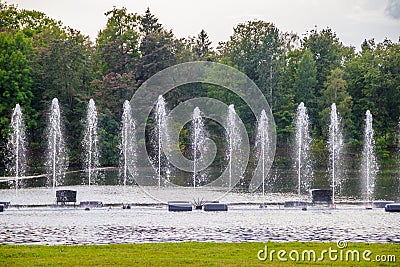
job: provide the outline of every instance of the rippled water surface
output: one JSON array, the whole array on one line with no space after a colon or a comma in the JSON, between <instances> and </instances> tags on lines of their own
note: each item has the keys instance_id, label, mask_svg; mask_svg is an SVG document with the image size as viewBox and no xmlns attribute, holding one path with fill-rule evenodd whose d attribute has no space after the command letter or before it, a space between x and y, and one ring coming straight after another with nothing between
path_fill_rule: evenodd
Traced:
<instances>
[{"instance_id":1,"label":"rippled water surface","mask_svg":"<svg viewBox=\"0 0 400 267\"><path fill-rule=\"evenodd\" d=\"M94 244L185 241L243 242L254 241L264 242L269 240L280 241L335 241L340 240L378 242L387 242L400 239L400 213L389 213L381 209L366 210L363 206L347 205L339 205L335 210L322 206L309 208L305 211L299 209L285 208L281 205L270 205L265 209L258 208L261 196L257 194L242 194L230 193L221 202L230 203L228 212L208 212L196 210L189 212L168 212L167 207L152 205L157 203L138 189L133 187L127 191L113 187L94 187L89 191L83 187L76 187L78 194L78 201L91 200L102 201L106 206L102 208L93 208L87 211L82 208L64 207L52 207L55 193L49 189L22 189L17 198L12 190L0 190L0 201L11 201L11 204L41 204L41 207L11 207L0 214L0 244ZM268 195L266 201L276 202L293 199L293 196L283 195ZM132 209L124 209L117 203L133 203ZM139 206L134 203L147 204L149 206ZM239 203L249 203L244 205Z\"/></svg>"}]
</instances>

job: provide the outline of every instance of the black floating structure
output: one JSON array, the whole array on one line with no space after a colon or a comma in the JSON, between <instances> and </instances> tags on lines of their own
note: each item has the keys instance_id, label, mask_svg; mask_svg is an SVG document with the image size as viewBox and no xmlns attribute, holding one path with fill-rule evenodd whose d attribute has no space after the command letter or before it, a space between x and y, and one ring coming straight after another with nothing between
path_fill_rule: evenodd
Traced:
<instances>
[{"instance_id":1,"label":"black floating structure","mask_svg":"<svg viewBox=\"0 0 400 267\"><path fill-rule=\"evenodd\" d=\"M81 201L79 205L79 207L87 209L85 208L101 208L103 205L104 204L100 201Z\"/></svg>"},{"instance_id":2,"label":"black floating structure","mask_svg":"<svg viewBox=\"0 0 400 267\"><path fill-rule=\"evenodd\" d=\"M57 190L56 193L56 201L57 205L61 204L63 206L67 205L65 204L68 203L73 203L75 207L76 202L76 198L77 192L73 190Z\"/></svg>"},{"instance_id":3,"label":"black floating structure","mask_svg":"<svg viewBox=\"0 0 400 267\"><path fill-rule=\"evenodd\" d=\"M171 201L169 202L168 203L168 211L180 212L181 211L192 211L193 208L191 203L186 201Z\"/></svg>"},{"instance_id":4,"label":"black floating structure","mask_svg":"<svg viewBox=\"0 0 400 267\"><path fill-rule=\"evenodd\" d=\"M0 202L0 205L3 205L3 209L5 209L9 208L10 204L10 202Z\"/></svg>"},{"instance_id":5,"label":"black floating structure","mask_svg":"<svg viewBox=\"0 0 400 267\"><path fill-rule=\"evenodd\" d=\"M284 208L291 207L295 208L300 207L302 208L307 207L307 202L305 201L288 201L284 202Z\"/></svg>"},{"instance_id":6,"label":"black floating structure","mask_svg":"<svg viewBox=\"0 0 400 267\"><path fill-rule=\"evenodd\" d=\"M328 189L312 189L311 192L312 203L315 204L321 204L325 203L328 204L332 204L332 190Z\"/></svg>"},{"instance_id":7,"label":"black floating structure","mask_svg":"<svg viewBox=\"0 0 400 267\"><path fill-rule=\"evenodd\" d=\"M400 203L393 203L391 204L386 204L385 207L385 211L390 212L400 212Z\"/></svg>"},{"instance_id":8,"label":"black floating structure","mask_svg":"<svg viewBox=\"0 0 400 267\"><path fill-rule=\"evenodd\" d=\"M228 205L223 203L205 203L204 206L204 211L228 211Z\"/></svg>"},{"instance_id":9,"label":"black floating structure","mask_svg":"<svg viewBox=\"0 0 400 267\"><path fill-rule=\"evenodd\" d=\"M0 204L0 212L4 212L4 205Z\"/></svg>"},{"instance_id":10,"label":"black floating structure","mask_svg":"<svg viewBox=\"0 0 400 267\"><path fill-rule=\"evenodd\" d=\"M375 201L372 203L374 208L386 208L384 207L388 204L394 204L394 201Z\"/></svg>"}]
</instances>

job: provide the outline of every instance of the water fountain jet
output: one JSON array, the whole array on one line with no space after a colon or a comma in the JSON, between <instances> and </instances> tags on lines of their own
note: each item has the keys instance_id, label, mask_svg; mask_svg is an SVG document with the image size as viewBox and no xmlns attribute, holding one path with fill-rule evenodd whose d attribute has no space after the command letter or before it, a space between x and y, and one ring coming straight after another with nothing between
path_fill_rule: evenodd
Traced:
<instances>
[{"instance_id":1,"label":"water fountain jet","mask_svg":"<svg viewBox=\"0 0 400 267\"><path fill-rule=\"evenodd\" d=\"M302 190L309 192L311 180L313 176L313 171L311 159L310 155L311 145L312 140L310 136L309 129L309 119L306 108L303 102L301 102L298 107L296 112L295 127L295 167L297 171L297 175L298 195L300 199Z\"/></svg>"},{"instance_id":2,"label":"water fountain jet","mask_svg":"<svg viewBox=\"0 0 400 267\"><path fill-rule=\"evenodd\" d=\"M204 122L201 113L200 108L196 107L193 112L192 119L192 140L193 162L193 188L196 188L196 184L204 180L204 177L197 177L198 172L197 167L201 159L201 155L205 155L207 153L205 144L206 140L207 133L204 126Z\"/></svg>"},{"instance_id":3,"label":"water fountain jet","mask_svg":"<svg viewBox=\"0 0 400 267\"><path fill-rule=\"evenodd\" d=\"M166 103L164 98L161 94L158 98L156 106L156 115L155 119L157 127L156 129L157 155L157 177L158 187L161 188L161 174L163 166L162 161L163 156L162 152L165 147L169 145L168 125L167 118L167 110ZM166 174L166 179L169 180L169 176L170 170L169 172L168 166L164 166Z\"/></svg>"},{"instance_id":4,"label":"water fountain jet","mask_svg":"<svg viewBox=\"0 0 400 267\"><path fill-rule=\"evenodd\" d=\"M341 127L341 121L338 113L336 109L336 105L334 102L331 106L330 120L329 131L329 137L328 144L330 164L331 181L332 193L332 205L334 208L335 202L335 189L340 188L341 184L342 160L343 138Z\"/></svg>"},{"instance_id":5,"label":"water fountain jet","mask_svg":"<svg viewBox=\"0 0 400 267\"><path fill-rule=\"evenodd\" d=\"M83 142L84 162L85 167L88 173L88 182L89 188L92 184L96 183L97 175L97 170L96 170L99 166L98 140L97 129L97 111L94 100L90 99L88 106L87 112L86 125L85 133Z\"/></svg>"},{"instance_id":6,"label":"water fountain jet","mask_svg":"<svg viewBox=\"0 0 400 267\"><path fill-rule=\"evenodd\" d=\"M226 136L228 145L227 154L226 156L228 160L229 175L228 184L228 188L232 188L232 176L234 175L232 169L232 164L234 164L234 153L240 153L240 145L242 141L241 136L239 131L239 127L237 118L237 114L232 103L228 108L227 121L227 134Z\"/></svg>"},{"instance_id":7,"label":"water fountain jet","mask_svg":"<svg viewBox=\"0 0 400 267\"><path fill-rule=\"evenodd\" d=\"M120 155L119 172L120 182L124 187L128 184L133 184L133 179L136 174L135 161L136 163L136 144L134 139L135 133L135 124L131 112L131 108L129 100L125 100L123 106L123 111L121 125L122 123L120 137L121 135L120 151Z\"/></svg>"},{"instance_id":8,"label":"water fountain jet","mask_svg":"<svg viewBox=\"0 0 400 267\"><path fill-rule=\"evenodd\" d=\"M372 125L373 119L370 111L367 109L366 114L364 133L364 144L362 153L362 157L361 172L363 183L363 198L366 202L367 208L371 207L371 204L373 200L376 177L378 172L378 165L376 160L375 149L374 131Z\"/></svg>"},{"instance_id":9,"label":"water fountain jet","mask_svg":"<svg viewBox=\"0 0 400 267\"><path fill-rule=\"evenodd\" d=\"M68 165L68 159L62 131L61 121L61 117L58 99L55 97L52 101L51 106L49 121L47 132L47 155L45 164L47 172L47 184L53 188L62 185Z\"/></svg>"},{"instance_id":10,"label":"water fountain jet","mask_svg":"<svg viewBox=\"0 0 400 267\"><path fill-rule=\"evenodd\" d=\"M7 168L7 172L10 176L14 177L14 183L16 195L18 195L18 188L23 185L20 180L25 174L26 170L26 152L25 125L21 108L19 104L16 104L12 114L10 128L10 134L7 145L8 153L9 154Z\"/></svg>"},{"instance_id":11,"label":"water fountain jet","mask_svg":"<svg viewBox=\"0 0 400 267\"><path fill-rule=\"evenodd\" d=\"M266 174L267 174L265 166L270 160L268 151L271 149L270 144L269 128L268 119L265 110L262 110L260 117L258 121L257 133L255 145L256 147L256 154L259 161L261 161L262 167L262 196L264 202L265 194ZM265 203L263 202L259 207L265 207Z\"/></svg>"}]
</instances>

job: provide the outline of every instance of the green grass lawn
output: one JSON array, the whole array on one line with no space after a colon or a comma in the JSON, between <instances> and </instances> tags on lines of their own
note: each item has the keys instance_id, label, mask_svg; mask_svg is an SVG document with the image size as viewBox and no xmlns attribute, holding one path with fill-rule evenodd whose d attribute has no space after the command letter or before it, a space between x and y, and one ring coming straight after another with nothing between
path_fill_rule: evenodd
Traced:
<instances>
[{"instance_id":1,"label":"green grass lawn","mask_svg":"<svg viewBox=\"0 0 400 267\"><path fill-rule=\"evenodd\" d=\"M136 244L101 245L46 246L8 245L0 245L0 266L131 266L135 265L144 266L179 266L183 265L198 266L285 266L291 266L296 264L306 266L314 265L351 266L399 266L400 258L400 244L392 244L349 243L347 247L340 250L335 243L323 243L319 242L307 243L293 242L285 243L200 243L185 242L187 243L158 243ZM328 251L324 255L324 261L308 261L308 252L315 251L317 259L323 250L329 251L330 248L339 252L332 251L332 259L337 254L338 260L330 260ZM264 261L260 261L257 256L260 250L264 250L266 244L268 249L268 258ZM389 260L388 255L394 255L396 262L393 262L394 258L390 258L390 262L379 262L375 261L377 255L385 255L387 261ZM277 259L278 250L285 250L286 254L280 257L289 260L284 262ZM353 261L351 251L358 250L360 257L360 261ZM368 262L362 259L362 253L367 250L372 251L370 255L365 256L372 261ZM298 252L300 261L293 261L289 257L295 258ZM272 250L274 250L272 262L269 257ZM300 260L304 252L305 260ZM347 252L349 261L345 261ZM342 261L339 259L342 250ZM266 253L260 253L261 258Z\"/></svg>"}]
</instances>

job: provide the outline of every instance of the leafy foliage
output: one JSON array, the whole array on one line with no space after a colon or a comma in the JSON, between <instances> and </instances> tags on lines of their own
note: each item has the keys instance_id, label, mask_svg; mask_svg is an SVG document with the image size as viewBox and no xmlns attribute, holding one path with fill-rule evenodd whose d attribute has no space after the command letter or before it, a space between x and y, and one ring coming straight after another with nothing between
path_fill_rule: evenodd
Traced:
<instances>
[{"instance_id":1,"label":"leafy foliage","mask_svg":"<svg viewBox=\"0 0 400 267\"><path fill-rule=\"evenodd\" d=\"M376 44L374 40L366 40L359 51L343 45L332 29L311 29L304 38L280 31L274 24L260 20L248 21L237 25L228 41L219 43L217 49L213 48L206 31L202 29L197 36L177 39L171 30L166 30L149 8L143 15L128 12L126 8L115 8L105 13L107 23L104 29L100 30L95 43L75 29L70 28L38 11L20 10L15 6L0 2L0 129L2 137L0 149L3 149L11 112L16 103L20 103L24 111L29 131L30 148L36 153L43 153L45 146L43 132L51 99L56 96L61 103L71 167L80 166L82 130L82 124L88 99L94 98L98 107L102 155L102 165L118 166L118 137L123 101L130 99L137 88L150 77L161 70L178 63L196 60L214 61L231 66L243 72L256 83L271 105L277 127L278 145L276 164L283 168L290 166L290 153L288 144L291 140L295 109L300 102L304 102L309 111L314 141L314 156L320 163L327 153L324 147L330 104L335 101L345 127L347 140L356 146L362 142L362 131L365 112L368 108L373 115L379 155L383 164L390 164L396 145L400 112L400 44L387 40ZM234 104L237 112L244 122L253 143L256 119L244 102L226 89L206 83L183 85L166 94L169 105L175 105L190 98L201 96L216 98L228 104ZM209 123L209 132L217 139L220 151L224 146L218 125ZM182 132L182 148L187 147L188 133ZM42 159L37 157L31 166L43 166ZM220 77L228 81L230 77Z\"/></svg>"}]
</instances>

